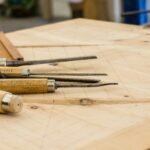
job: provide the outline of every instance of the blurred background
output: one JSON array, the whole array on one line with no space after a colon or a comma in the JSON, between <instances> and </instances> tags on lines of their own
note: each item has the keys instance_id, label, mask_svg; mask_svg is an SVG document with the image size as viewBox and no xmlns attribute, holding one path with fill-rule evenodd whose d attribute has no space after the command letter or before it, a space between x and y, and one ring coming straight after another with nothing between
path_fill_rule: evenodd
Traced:
<instances>
[{"instance_id":1,"label":"blurred background","mask_svg":"<svg viewBox=\"0 0 150 150\"><path fill-rule=\"evenodd\" d=\"M77 18L86 18L90 19L101 20L131 24L141 25L148 26L150 21L150 0L0 0L0 30L5 32L9 32L13 31L27 28L61 21L66 20Z\"/></svg>"}]
</instances>

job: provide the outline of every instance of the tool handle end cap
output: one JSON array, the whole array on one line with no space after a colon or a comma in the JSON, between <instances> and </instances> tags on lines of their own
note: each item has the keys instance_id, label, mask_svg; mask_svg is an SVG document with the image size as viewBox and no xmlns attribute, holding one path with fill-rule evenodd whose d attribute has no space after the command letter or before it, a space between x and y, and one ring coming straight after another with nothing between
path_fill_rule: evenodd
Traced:
<instances>
[{"instance_id":1,"label":"tool handle end cap","mask_svg":"<svg viewBox=\"0 0 150 150\"><path fill-rule=\"evenodd\" d=\"M5 112L12 113L18 113L22 110L23 104L23 99L19 96L17 96L9 93L5 95L2 102L2 108Z\"/></svg>"}]
</instances>

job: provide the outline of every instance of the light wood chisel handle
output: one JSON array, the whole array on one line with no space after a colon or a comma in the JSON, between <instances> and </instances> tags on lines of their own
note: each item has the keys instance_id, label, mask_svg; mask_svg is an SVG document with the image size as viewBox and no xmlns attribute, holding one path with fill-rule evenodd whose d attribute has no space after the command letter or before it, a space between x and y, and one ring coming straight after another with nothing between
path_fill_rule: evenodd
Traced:
<instances>
[{"instance_id":1,"label":"light wood chisel handle","mask_svg":"<svg viewBox=\"0 0 150 150\"><path fill-rule=\"evenodd\" d=\"M54 92L56 87L55 86L55 82L54 80L40 79L4 79L0 80L0 90L2 90L13 93L14 94L30 94L43 93Z\"/></svg>"},{"instance_id":2,"label":"light wood chisel handle","mask_svg":"<svg viewBox=\"0 0 150 150\"><path fill-rule=\"evenodd\" d=\"M23 105L23 101L21 97L19 96L14 95L10 93L4 91L0 91L0 113L19 113L22 109Z\"/></svg>"},{"instance_id":3,"label":"light wood chisel handle","mask_svg":"<svg viewBox=\"0 0 150 150\"><path fill-rule=\"evenodd\" d=\"M0 74L10 76L28 76L30 74L30 70L26 68L12 67L0 67Z\"/></svg>"}]
</instances>

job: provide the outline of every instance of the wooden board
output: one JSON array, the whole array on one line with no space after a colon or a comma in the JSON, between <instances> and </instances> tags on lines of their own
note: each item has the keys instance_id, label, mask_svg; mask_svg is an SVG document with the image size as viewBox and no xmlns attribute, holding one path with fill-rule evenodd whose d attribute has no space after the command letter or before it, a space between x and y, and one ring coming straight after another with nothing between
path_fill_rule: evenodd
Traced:
<instances>
[{"instance_id":1,"label":"wooden board","mask_svg":"<svg viewBox=\"0 0 150 150\"><path fill-rule=\"evenodd\" d=\"M57 72L81 72L108 73L108 77L92 77L107 82L117 82L120 84L117 86L111 86L95 88L88 88L82 89L78 88L72 89L58 89L55 94L38 95L29 95L25 96L26 101L31 102L51 103L70 104L80 104L84 99L93 104L98 103L106 103L110 104L115 103L121 103L150 102L150 91L149 93L150 86L149 71L150 73L149 64L150 66L149 57L150 54L148 50L145 52L138 48L135 50L130 51L129 46L121 46L117 45L114 47L108 46L103 47L99 46L81 47L66 47L60 48L62 47L40 48L23 48L19 49L26 60L27 58L31 60L35 59L62 58L66 57L92 55L92 54L98 56L99 60L84 61L65 63L60 63L54 66L50 65L38 66L30 67L32 71L36 71L43 72L41 71L50 72L50 71Z\"/></svg>"},{"instance_id":2,"label":"wooden board","mask_svg":"<svg viewBox=\"0 0 150 150\"><path fill-rule=\"evenodd\" d=\"M28 149L37 150L47 150L51 149L56 150L72 150L76 149L83 150L81 149L99 150L100 148L106 150L112 149L113 150L127 149L132 150L147 150L150 146L150 134L149 136L150 126L149 122L145 120L150 118L150 105L146 104L108 105L102 105L89 107L77 106L60 106L52 105L26 104L22 113L18 116L9 116L1 115L0 118L1 125L0 131L1 135L0 146L1 149L10 150L17 150L15 149L24 150Z\"/></svg>"},{"instance_id":3,"label":"wooden board","mask_svg":"<svg viewBox=\"0 0 150 150\"><path fill-rule=\"evenodd\" d=\"M35 150L40 149L46 150L51 149L92 149L122 149L134 149L141 150L150 148L150 142L149 138L150 126L149 122L150 116L150 82L149 75L150 71L149 50L149 31L136 26L123 25L79 19L77 20L40 27L8 34L13 43L19 48L20 53L24 56L26 60L53 58L92 55L97 55L100 59L91 61L79 62L61 63L53 65L32 66L31 70L42 71L81 72L104 72L109 74L109 76L100 78L105 81L114 81L119 82L119 86L115 86L87 89L58 89L56 93L50 94L29 95L23 96L26 103L23 112L17 116L0 116L1 122L0 134L1 132L0 148L6 149L31 149ZM80 106L86 102L94 105ZM138 142L134 143L136 138Z\"/></svg>"},{"instance_id":4,"label":"wooden board","mask_svg":"<svg viewBox=\"0 0 150 150\"><path fill-rule=\"evenodd\" d=\"M106 150L110 149L115 150L125 149L140 150L145 149L143 150L148 150L150 149L150 145L149 141L150 137L150 132L148 132L150 129L150 121L149 119L145 119L144 121L138 124L132 126L126 129L124 129L111 135L112 136L105 138L107 139L97 141L93 143L90 146L90 144L83 149L101 149Z\"/></svg>"},{"instance_id":5,"label":"wooden board","mask_svg":"<svg viewBox=\"0 0 150 150\"><path fill-rule=\"evenodd\" d=\"M20 30L22 31L17 31L7 35L12 43L17 47L43 47L43 46L47 47L56 46L54 47L71 46L86 46L84 45L91 46L96 46L96 45L100 46L104 46L109 44L111 46L116 45L120 45L125 44L129 42L134 46L136 44L141 45L147 45L149 44L143 41L149 41L150 32L149 30L145 30L138 26L134 26L122 24L117 24L100 21L96 21L77 19L73 21L67 21L60 23L38 27L30 29Z\"/></svg>"},{"instance_id":6,"label":"wooden board","mask_svg":"<svg viewBox=\"0 0 150 150\"><path fill-rule=\"evenodd\" d=\"M11 43L5 35L4 33L0 32L0 57L9 59L10 60L23 60L23 58L12 43Z\"/></svg>"}]
</instances>

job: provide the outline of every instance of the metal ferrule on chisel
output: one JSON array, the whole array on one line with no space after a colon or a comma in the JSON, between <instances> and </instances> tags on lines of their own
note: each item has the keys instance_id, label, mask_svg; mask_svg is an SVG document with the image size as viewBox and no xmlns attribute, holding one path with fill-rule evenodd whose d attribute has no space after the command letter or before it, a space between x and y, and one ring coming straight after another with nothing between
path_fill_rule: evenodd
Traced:
<instances>
[{"instance_id":1,"label":"metal ferrule on chisel","mask_svg":"<svg viewBox=\"0 0 150 150\"><path fill-rule=\"evenodd\" d=\"M7 59L5 58L0 58L0 66L7 66Z\"/></svg>"}]
</instances>

